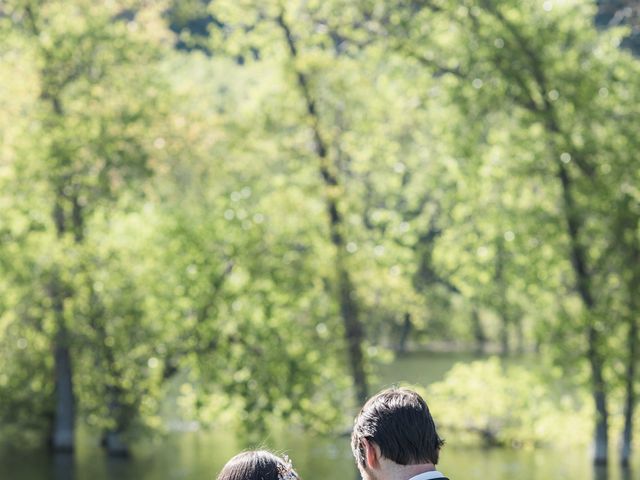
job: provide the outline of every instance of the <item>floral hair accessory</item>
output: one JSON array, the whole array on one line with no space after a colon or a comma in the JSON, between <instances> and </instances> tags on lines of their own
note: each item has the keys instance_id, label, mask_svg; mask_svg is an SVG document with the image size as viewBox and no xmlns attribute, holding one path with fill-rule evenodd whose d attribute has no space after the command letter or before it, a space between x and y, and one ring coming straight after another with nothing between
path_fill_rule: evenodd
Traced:
<instances>
[{"instance_id":1,"label":"floral hair accessory","mask_svg":"<svg viewBox=\"0 0 640 480\"><path fill-rule=\"evenodd\" d=\"M283 459L283 463L279 464L277 468L278 470L278 480L300 480L293 468L292 462L288 456L289 455L284 455Z\"/></svg>"}]
</instances>

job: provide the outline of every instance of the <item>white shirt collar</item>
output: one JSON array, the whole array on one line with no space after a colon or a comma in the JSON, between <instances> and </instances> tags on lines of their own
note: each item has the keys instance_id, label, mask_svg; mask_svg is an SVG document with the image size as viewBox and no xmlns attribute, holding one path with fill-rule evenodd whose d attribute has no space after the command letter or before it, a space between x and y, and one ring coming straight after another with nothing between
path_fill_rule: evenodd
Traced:
<instances>
[{"instance_id":1,"label":"white shirt collar","mask_svg":"<svg viewBox=\"0 0 640 480\"><path fill-rule=\"evenodd\" d=\"M429 480L436 479L445 478L443 474L441 472L437 471L429 471L431 472L426 472L413 477L409 480Z\"/></svg>"}]
</instances>

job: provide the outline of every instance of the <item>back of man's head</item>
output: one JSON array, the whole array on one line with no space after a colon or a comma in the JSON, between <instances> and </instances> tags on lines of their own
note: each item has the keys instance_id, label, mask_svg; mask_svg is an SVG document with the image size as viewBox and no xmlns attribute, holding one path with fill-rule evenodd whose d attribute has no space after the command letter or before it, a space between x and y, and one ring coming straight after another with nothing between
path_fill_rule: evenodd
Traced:
<instances>
[{"instance_id":1,"label":"back of man's head","mask_svg":"<svg viewBox=\"0 0 640 480\"><path fill-rule=\"evenodd\" d=\"M444 443L437 433L434 421L424 400L419 394L411 390L403 388L390 388L379 393L368 400L356 418L352 435L352 450L359 465L364 465L365 459L364 440L377 445L385 458L399 465L412 465L428 463L437 464L440 450Z\"/></svg>"}]
</instances>

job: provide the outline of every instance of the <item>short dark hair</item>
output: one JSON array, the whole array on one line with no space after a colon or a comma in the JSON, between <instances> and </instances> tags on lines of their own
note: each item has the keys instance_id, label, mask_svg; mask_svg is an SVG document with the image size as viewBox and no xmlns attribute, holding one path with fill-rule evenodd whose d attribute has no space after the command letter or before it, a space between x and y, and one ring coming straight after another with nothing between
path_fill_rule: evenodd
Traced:
<instances>
[{"instance_id":1,"label":"short dark hair","mask_svg":"<svg viewBox=\"0 0 640 480\"><path fill-rule=\"evenodd\" d=\"M425 463L437 464L439 457L439 450L445 443L437 434L436 427L425 400L417 393L409 389L393 387L382 391L368 400L355 419L352 435L352 449L358 463L363 466L365 462L363 439L375 443L380 449L384 457L400 465L407 465Z\"/></svg>"},{"instance_id":2,"label":"short dark hair","mask_svg":"<svg viewBox=\"0 0 640 480\"><path fill-rule=\"evenodd\" d=\"M281 458L270 452L265 450L254 450L241 453L237 455L227 462L218 476L216 480L280 480L283 478L300 480L298 476L292 468L290 464L286 462Z\"/></svg>"}]
</instances>

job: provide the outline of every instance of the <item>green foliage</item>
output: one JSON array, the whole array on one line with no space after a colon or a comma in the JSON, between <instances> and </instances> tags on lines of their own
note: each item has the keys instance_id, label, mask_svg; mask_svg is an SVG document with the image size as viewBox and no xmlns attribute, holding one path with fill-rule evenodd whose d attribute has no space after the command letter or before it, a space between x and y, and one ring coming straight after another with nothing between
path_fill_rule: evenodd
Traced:
<instances>
[{"instance_id":1,"label":"green foliage","mask_svg":"<svg viewBox=\"0 0 640 480\"><path fill-rule=\"evenodd\" d=\"M542 373L528 366L505 365L495 357L487 360L455 365L447 374L443 381L434 383L427 388L426 397L431 409L439 420L445 436L455 437L456 445L467 442L516 447L550 446L561 445L565 448L574 443L583 444L589 436L592 414L586 394L566 394L567 385L552 386Z\"/></svg>"},{"instance_id":2,"label":"green foliage","mask_svg":"<svg viewBox=\"0 0 640 480\"><path fill-rule=\"evenodd\" d=\"M435 343L467 347L515 344L558 362L572 387L581 391L587 382L585 330L594 327L607 385L617 392L625 377L627 326L638 314L634 297L638 268L633 255L639 237L640 171L636 165L639 62L617 47L625 31L594 29L594 6L585 0L513 2L250 1L128 2L10 0L0 7L0 70L15 72L0 79L0 361L8 366L0 375L0 422L48 430L54 412L51 347L62 324L69 330L79 417L100 430L130 432L163 424L160 415L172 401L179 408L170 416L212 424L232 415L245 430L261 433L273 422L285 422L327 432L343 424L351 408L344 332L337 295L336 257L353 285L349 293L365 324L364 350L373 361L400 342L403 320L412 318L409 346ZM496 360L457 368L430 393L446 428L483 432L498 444L535 445L560 441L571 420L582 438L588 413L580 393L563 399L523 367L506 370ZM584 249L594 308L587 307L576 283L575 246ZM327 217L327 199L340 206L342 244L336 253ZM569 173L573 203L569 205L559 177L560 166ZM336 182L328 187L319 173L321 159ZM319 160L317 135L326 143L327 155ZM54 312L55 299L63 298L61 318ZM580 226L574 236L567 219Z\"/></svg>"}]
</instances>

